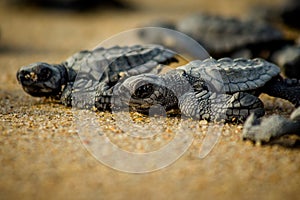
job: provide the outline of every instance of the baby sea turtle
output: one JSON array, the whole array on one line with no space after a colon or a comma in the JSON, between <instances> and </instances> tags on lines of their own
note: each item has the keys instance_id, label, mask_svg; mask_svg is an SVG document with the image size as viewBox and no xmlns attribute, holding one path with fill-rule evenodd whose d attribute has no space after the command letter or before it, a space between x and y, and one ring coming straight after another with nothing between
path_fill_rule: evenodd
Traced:
<instances>
[{"instance_id":1,"label":"baby sea turtle","mask_svg":"<svg viewBox=\"0 0 300 200\"><path fill-rule=\"evenodd\" d=\"M238 59L224 58L217 60L210 58L203 61L196 60L161 75L145 74L130 77L122 82L118 83L115 87L115 95L134 110L142 112L146 112L150 109L159 108L163 107L165 110L178 109L185 115L193 118L211 120L218 120L223 119L229 122L234 121L243 121L252 113L259 117L264 115L264 111L263 104L257 96L261 93L266 93L270 95L288 100L296 106L300 106L300 83L298 80L284 79L279 75L280 71L279 67L262 59L248 59L240 58Z\"/></svg>"},{"instance_id":2,"label":"baby sea turtle","mask_svg":"<svg viewBox=\"0 0 300 200\"><path fill-rule=\"evenodd\" d=\"M295 45L295 41L291 38L286 38L283 33L268 22L252 17L246 21L238 18L207 14L202 13L198 13L186 17L174 23L170 21L163 21L150 24L148 26L159 26L174 29L188 35L200 43L209 53L213 57L217 59L224 57L238 58L239 57L250 58L261 57L280 66L284 75L290 78L295 78L299 79L300 70L298 58L299 56L299 47ZM148 42L155 41L161 41L161 45L168 46L169 44L163 41L168 41L163 34L148 34L142 31L139 36ZM257 8L255 11L255 15L257 15ZM267 12L269 17L270 12Z\"/></svg>"},{"instance_id":3,"label":"baby sea turtle","mask_svg":"<svg viewBox=\"0 0 300 200\"><path fill-rule=\"evenodd\" d=\"M242 50L248 50L252 57L259 56L256 54L266 49L270 51L283 43L284 40L283 35L279 30L266 23L248 20L246 21L231 17L226 17L199 13L197 14L191 15L179 21L176 26L177 30L187 34L196 40L201 44L211 53L213 57L217 58L231 55Z\"/></svg>"},{"instance_id":4,"label":"baby sea turtle","mask_svg":"<svg viewBox=\"0 0 300 200\"><path fill-rule=\"evenodd\" d=\"M282 32L266 22L250 20L242 20L237 18L220 16L201 13L193 14L182 19L175 23L169 22L157 22L152 24L152 26L160 26L168 28L172 28L178 31L186 34L194 39L202 45L209 53L213 58L232 57L243 57L247 56L247 58L259 57L264 56L264 58L275 49L277 49L291 42L284 38ZM150 40L159 38L159 36L155 37L152 35L147 35L142 32L140 35L144 40Z\"/></svg>"},{"instance_id":5,"label":"baby sea turtle","mask_svg":"<svg viewBox=\"0 0 300 200\"><path fill-rule=\"evenodd\" d=\"M250 10L248 17L251 19L261 20L270 22L276 24L284 24L285 26L289 26L293 28L300 29L300 25L298 20L300 16L300 2L297 0L287 0L283 1L277 5L269 6L271 5L261 5L261 4L254 6Z\"/></svg>"},{"instance_id":6,"label":"baby sea turtle","mask_svg":"<svg viewBox=\"0 0 300 200\"><path fill-rule=\"evenodd\" d=\"M20 68L17 73L17 79L27 93L33 96L40 97L50 97L58 99L65 105L72 106L73 93L78 89L84 92L82 101L75 102L79 105L73 104L73 106L86 107L91 102L95 102L96 98L96 107L100 110L110 109L110 92L113 86L121 79L125 77L145 73L158 73L164 68L159 64L167 64L173 62L177 62L174 52L159 45L137 45L133 46L126 46L122 47L116 46L109 48L100 48L90 51L82 51L75 54L65 61L60 64L49 64L41 62L34 63ZM96 96L97 97L84 96L86 92L96 90Z\"/></svg>"}]
</instances>

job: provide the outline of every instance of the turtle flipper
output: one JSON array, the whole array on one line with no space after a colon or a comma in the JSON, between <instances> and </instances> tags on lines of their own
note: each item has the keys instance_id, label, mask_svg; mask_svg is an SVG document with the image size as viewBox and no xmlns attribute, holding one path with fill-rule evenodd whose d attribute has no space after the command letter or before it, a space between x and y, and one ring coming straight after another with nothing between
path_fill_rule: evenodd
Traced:
<instances>
[{"instance_id":1,"label":"turtle flipper","mask_svg":"<svg viewBox=\"0 0 300 200\"><path fill-rule=\"evenodd\" d=\"M270 81L262 88L263 92L271 96L278 97L289 101L295 105L297 107L299 107L300 105L300 80L294 79L282 79L281 77L277 77Z\"/></svg>"},{"instance_id":2,"label":"turtle flipper","mask_svg":"<svg viewBox=\"0 0 300 200\"><path fill-rule=\"evenodd\" d=\"M62 104L66 106L71 107L72 105L72 94L73 82L69 82L65 87L61 95L60 99Z\"/></svg>"},{"instance_id":3,"label":"turtle flipper","mask_svg":"<svg viewBox=\"0 0 300 200\"><path fill-rule=\"evenodd\" d=\"M252 112L258 117L264 116L264 112L263 103L257 97L247 93L239 92L232 94L234 95L224 94L219 94L213 93L206 91L201 92L197 93L190 92L185 94L179 98L179 107L181 110L181 112L187 116L199 119L213 120L224 120L229 122L238 121L244 121Z\"/></svg>"},{"instance_id":4,"label":"turtle flipper","mask_svg":"<svg viewBox=\"0 0 300 200\"><path fill-rule=\"evenodd\" d=\"M73 82L69 82L65 87L61 95L61 97L60 99L63 105L70 107L72 107L82 109L93 109L95 105L95 93L97 93L93 90L86 90L78 88L74 88L74 84Z\"/></svg>"},{"instance_id":5,"label":"turtle flipper","mask_svg":"<svg viewBox=\"0 0 300 200\"><path fill-rule=\"evenodd\" d=\"M291 114L289 119L279 115L273 115L267 118L257 119L255 116L251 115L250 116L246 121L244 125L243 133L243 137L244 139L248 139L257 142L268 142L272 140L273 139L281 137L285 135L293 134L297 134L300 135L300 108L298 108Z\"/></svg>"}]
</instances>

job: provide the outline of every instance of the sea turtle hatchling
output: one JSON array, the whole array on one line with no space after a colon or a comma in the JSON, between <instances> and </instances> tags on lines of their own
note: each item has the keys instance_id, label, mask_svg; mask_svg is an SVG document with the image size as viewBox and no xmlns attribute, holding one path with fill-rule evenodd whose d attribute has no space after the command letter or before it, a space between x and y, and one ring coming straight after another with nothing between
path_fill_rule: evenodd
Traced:
<instances>
[{"instance_id":1,"label":"sea turtle hatchling","mask_svg":"<svg viewBox=\"0 0 300 200\"><path fill-rule=\"evenodd\" d=\"M224 57L239 58L237 57L251 58L260 57L278 65L283 68L282 72L286 77L299 79L300 70L299 65L299 45L295 45L295 38L287 35L267 21L259 20L251 15L247 20L234 17L228 17L203 13L196 13L185 17L177 22L167 21L159 21L148 24L148 26L157 26L176 30L186 34L201 44L208 52L211 56L217 59ZM141 30L139 33L139 37L145 41L152 42L154 41L170 48L177 44L176 42L170 43L169 35L167 30L161 29L160 32ZM255 16L257 16L257 9L255 9ZM265 13L270 17L270 12ZM298 19L296 16L294 20Z\"/></svg>"},{"instance_id":2,"label":"sea turtle hatchling","mask_svg":"<svg viewBox=\"0 0 300 200\"><path fill-rule=\"evenodd\" d=\"M264 50L272 51L272 49L276 49L284 43L286 43L282 33L277 29L267 23L248 20L242 20L231 17L226 17L215 15L211 15L200 13L191 15L179 21L176 26L177 30L187 34L196 40L201 44L216 58L227 56L239 53L246 50L251 54L251 57L262 56L257 54Z\"/></svg>"},{"instance_id":3,"label":"sea turtle hatchling","mask_svg":"<svg viewBox=\"0 0 300 200\"><path fill-rule=\"evenodd\" d=\"M267 58L273 51L293 42L285 39L283 33L278 29L266 22L251 20L242 20L238 18L230 17L226 17L218 15L214 15L203 13L197 13L185 17L177 22L174 23L170 22L158 22L150 24L149 26L161 26L167 28L171 28L183 33L194 39L202 45L209 53L213 58L232 57L245 57L249 58L260 57ZM141 30L140 37L149 42L158 41L161 37L162 45L169 45L162 42L169 40L162 38L162 34L153 35L152 31L149 35L145 30Z\"/></svg>"},{"instance_id":4,"label":"sea turtle hatchling","mask_svg":"<svg viewBox=\"0 0 300 200\"><path fill-rule=\"evenodd\" d=\"M49 64L41 62L34 63L20 68L17 73L17 79L27 93L33 96L40 97L51 97L59 100L65 105L69 106L84 107L91 106L90 103L93 102L98 110L105 110L110 108L110 96L111 88L122 78L143 73L159 73L164 67L162 64L177 62L176 56L174 52L159 45L136 45L134 46L126 46L122 47L116 46L109 48L100 48L90 51L82 51L73 55L68 59L60 64ZM82 91L82 96L81 101L73 101L75 89ZM94 96L88 95L88 91L97 91Z\"/></svg>"},{"instance_id":5,"label":"sea turtle hatchling","mask_svg":"<svg viewBox=\"0 0 300 200\"><path fill-rule=\"evenodd\" d=\"M130 77L117 84L114 89L114 94L119 97L118 99L129 106L134 110L142 112L147 112L156 108L167 110L179 108L182 114L193 118L211 120L225 120L229 122L236 121L242 122L252 113L259 117L264 115L264 111L263 104L257 96L261 93L266 93L269 95L285 99L293 103L296 107L300 105L300 82L295 79L284 79L279 75L280 71L279 67L262 59L248 59L240 58L238 59L224 58L217 60L210 58L203 61L197 60L190 62L185 65L160 75L148 74L143 74Z\"/></svg>"}]
</instances>

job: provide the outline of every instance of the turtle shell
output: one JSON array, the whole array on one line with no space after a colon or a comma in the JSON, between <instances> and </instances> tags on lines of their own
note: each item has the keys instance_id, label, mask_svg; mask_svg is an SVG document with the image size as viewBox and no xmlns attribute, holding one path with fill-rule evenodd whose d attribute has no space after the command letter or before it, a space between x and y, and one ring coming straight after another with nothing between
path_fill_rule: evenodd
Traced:
<instances>
[{"instance_id":1,"label":"turtle shell","mask_svg":"<svg viewBox=\"0 0 300 200\"><path fill-rule=\"evenodd\" d=\"M218 60L210 58L203 61L197 60L191 62L184 66L177 68L184 70L188 74L194 77L199 77L207 83L214 90L224 93L233 93L243 91L252 91L264 86L265 84L280 73L279 67L273 64L262 59L251 59L237 58L239 59L223 58Z\"/></svg>"},{"instance_id":2,"label":"turtle shell","mask_svg":"<svg viewBox=\"0 0 300 200\"><path fill-rule=\"evenodd\" d=\"M84 91L95 90L97 87L97 92L100 96L105 91L112 87L122 78L128 76L136 75L144 73L153 73L158 74L165 66L159 64L168 64L169 62L178 61L174 58L175 54L174 52L159 45L137 45L133 46L123 46L125 47L116 46L109 48L102 48L104 47L97 48L92 51L82 51L73 55L73 56L66 60L64 65L68 68L69 82L73 85L73 89Z\"/></svg>"},{"instance_id":3,"label":"turtle shell","mask_svg":"<svg viewBox=\"0 0 300 200\"><path fill-rule=\"evenodd\" d=\"M104 47L97 48L91 51L81 51L75 54L66 60L64 65L71 71L74 73L70 75L69 80L71 82L75 80L76 75L87 75L93 79L101 81L104 77L109 79L109 81L114 81L120 73L126 73L129 75L133 75L141 73L153 72L157 69L159 73L160 68L157 68L158 64L167 64L171 62L176 61L174 52L159 45L136 45L132 46L116 46L109 48L102 48ZM79 80L80 76L76 78Z\"/></svg>"}]
</instances>

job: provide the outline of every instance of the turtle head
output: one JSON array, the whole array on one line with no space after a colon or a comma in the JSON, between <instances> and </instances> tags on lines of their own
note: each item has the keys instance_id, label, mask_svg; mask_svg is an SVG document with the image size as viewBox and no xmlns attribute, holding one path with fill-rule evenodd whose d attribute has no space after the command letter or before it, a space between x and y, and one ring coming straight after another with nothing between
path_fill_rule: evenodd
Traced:
<instances>
[{"instance_id":1,"label":"turtle head","mask_svg":"<svg viewBox=\"0 0 300 200\"><path fill-rule=\"evenodd\" d=\"M67 80L66 75L67 73L65 67L58 65L52 65L45 63L41 62L37 62L20 68L17 73L17 78L18 82L22 85L23 89L29 94L33 96L39 97L46 96L46 97L53 96L57 96L61 92L62 86L66 84Z\"/></svg>"},{"instance_id":2,"label":"turtle head","mask_svg":"<svg viewBox=\"0 0 300 200\"><path fill-rule=\"evenodd\" d=\"M135 109L140 111L148 109L152 106L158 104L162 105L163 103L161 101L163 96L165 92L165 87L164 83L160 77L156 75L150 74L140 74L142 75L133 76L128 78L122 82L117 84L114 90L114 92L119 99L124 103L129 106Z\"/></svg>"}]
</instances>

